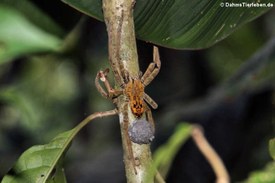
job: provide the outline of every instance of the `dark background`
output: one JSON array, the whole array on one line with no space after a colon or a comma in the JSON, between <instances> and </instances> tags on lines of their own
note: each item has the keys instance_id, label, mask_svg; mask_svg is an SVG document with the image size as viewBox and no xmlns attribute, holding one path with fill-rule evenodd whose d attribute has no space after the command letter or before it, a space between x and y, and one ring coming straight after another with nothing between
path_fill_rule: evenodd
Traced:
<instances>
[{"instance_id":1,"label":"dark background","mask_svg":"<svg viewBox=\"0 0 275 183\"><path fill-rule=\"evenodd\" d=\"M147 93L159 104L159 108L153 112L156 123L156 137L152 145L153 151L167 140L178 123L186 121L199 124L203 126L207 138L225 162L233 181L244 180L251 171L263 168L271 159L268 153L268 141L274 134L274 121L272 122L274 91L272 84L252 90L248 89L233 91L220 91L223 85L241 66L248 59L274 36L274 10L242 27L226 39L207 49L192 51L181 51L160 47L162 66L160 73L152 83L146 89ZM114 108L111 102L102 98L95 88L94 79L97 71L108 67L107 34L105 24L94 19L85 16L70 7L59 1L48 3L50 1L32 0L35 4L64 29L64 35L69 33L78 23L79 38L73 47L64 54L39 54L32 57L24 57L0 66L0 87L5 90L5 98L0 98L0 177L4 175L13 165L21 153L31 146L46 143L56 135L73 127L88 115L96 111L102 111ZM86 183L91 182L126 182L125 177L119 125L117 116L104 119L96 120L83 129L77 137L68 153L64 164L68 182ZM169 172L167 183L183 182L194 183L214 182L214 173L191 139L179 151ZM137 41L141 71L145 71L148 65L152 60L152 45L141 41Z\"/></svg>"}]
</instances>

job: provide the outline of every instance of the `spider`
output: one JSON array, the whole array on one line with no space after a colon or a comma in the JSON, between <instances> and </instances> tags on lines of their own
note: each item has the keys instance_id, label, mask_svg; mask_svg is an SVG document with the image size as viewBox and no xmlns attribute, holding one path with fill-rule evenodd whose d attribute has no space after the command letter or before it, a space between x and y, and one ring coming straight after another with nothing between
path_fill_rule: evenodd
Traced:
<instances>
[{"instance_id":1,"label":"spider","mask_svg":"<svg viewBox=\"0 0 275 183\"><path fill-rule=\"evenodd\" d=\"M154 137L154 122L150 108L147 104L149 104L154 110L158 107L157 103L148 95L146 94L144 90L147 85L149 85L159 72L161 65L158 48L154 45L153 52L153 62L149 64L147 69L144 74L140 73L138 78L130 77L128 72L119 64L119 70L114 70L114 74L117 81L121 88L122 89L113 89L110 85L107 76L109 69L107 69L104 71L99 71L96 77L95 82L96 87L100 94L104 97L108 99L113 99L113 102L119 96L123 94L126 98L127 103L130 107L132 113L136 119L135 123L132 125L145 124L144 120L140 120L145 113L147 121L151 124L152 130L147 130L149 134L140 134L144 137L139 137L139 134L135 133L141 130L138 129L131 133L129 130L129 121L125 119L125 127L131 140L132 141L139 144L143 144L150 143ZM107 90L107 92L103 89L99 83L99 79L103 82ZM127 116L126 111L128 106L125 106L124 111L125 116ZM143 125L147 126L148 129L148 125Z\"/></svg>"},{"instance_id":2,"label":"spider","mask_svg":"<svg viewBox=\"0 0 275 183\"><path fill-rule=\"evenodd\" d=\"M110 61L113 66L113 71L116 81L120 87L120 89L113 89L110 85L107 76L109 69L107 69L104 71L99 71L95 79L95 85L100 94L104 97L108 99L112 99L117 106L117 97L123 94L126 98L124 106L120 109L123 115L123 125L124 134L128 134L126 141L128 149L129 154L129 158L132 162L135 174L137 174L135 158L134 157L133 150L131 145L131 141L138 144L148 144L153 140L154 136L154 122L150 108L147 103L154 109L158 107L157 103L148 95L144 91L145 87L150 84L159 72L161 65L158 48L154 46L153 53L153 62L149 64L148 68L142 76L141 72L137 78L130 77L126 69L125 70L120 62ZM129 129L128 108L129 106L131 111L134 116L135 116L136 120L132 122ZM107 93L99 83L99 79L103 82L107 90ZM145 113L147 121L141 118Z\"/></svg>"}]
</instances>

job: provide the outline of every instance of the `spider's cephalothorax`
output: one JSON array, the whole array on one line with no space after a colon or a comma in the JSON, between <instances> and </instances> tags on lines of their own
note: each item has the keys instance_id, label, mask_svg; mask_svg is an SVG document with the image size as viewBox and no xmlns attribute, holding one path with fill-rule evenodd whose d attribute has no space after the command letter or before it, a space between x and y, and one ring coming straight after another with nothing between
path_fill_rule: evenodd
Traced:
<instances>
[{"instance_id":1,"label":"spider's cephalothorax","mask_svg":"<svg viewBox=\"0 0 275 183\"><path fill-rule=\"evenodd\" d=\"M126 85L124 90L127 97L129 101L130 107L133 114L138 118L140 118L144 112L144 87L143 83L139 80L135 79L130 79L130 80Z\"/></svg>"}]
</instances>

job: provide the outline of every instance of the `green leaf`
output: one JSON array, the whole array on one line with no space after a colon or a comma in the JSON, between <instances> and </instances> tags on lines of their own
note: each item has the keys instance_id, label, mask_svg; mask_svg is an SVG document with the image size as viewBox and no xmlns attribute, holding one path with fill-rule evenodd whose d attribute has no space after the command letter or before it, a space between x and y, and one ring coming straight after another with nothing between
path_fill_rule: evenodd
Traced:
<instances>
[{"instance_id":1,"label":"green leaf","mask_svg":"<svg viewBox=\"0 0 275 183\"><path fill-rule=\"evenodd\" d=\"M59 51L61 44L61 40L58 38L42 30L34 25L30 22L21 14L15 10L7 6L0 5L0 28L1 26L0 33L0 64L7 62L14 58L25 54L32 53L48 51Z\"/></svg>"},{"instance_id":2,"label":"green leaf","mask_svg":"<svg viewBox=\"0 0 275 183\"><path fill-rule=\"evenodd\" d=\"M270 140L269 143L269 150L270 154L274 161L275 159L275 138L274 138Z\"/></svg>"},{"instance_id":3,"label":"green leaf","mask_svg":"<svg viewBox=\"0 0 275 183\"><path fill-rule=\"evenodd\" d=\"M17 12L19 12L33 24L45 31L52 34L60 36L62 36L65 34L64 33L61 27L53 21L50 17L28 0L19 0L21 1L15 0L0 0L0 6L2 5L6 7L10 7L11 8L16 9Z\"/></svg>"},{"instance_id":4,"label":"green leaf","mask_svg":"<svg viewBox=\"0 0 275 183\"><path fill-rule=\"evenodd\" d=\"M71 143L73 139L80 130L92 120L99 117L114 115L117 113L114 109L110 111L95 113L91 115L86 118L73 129L63 133L54 138L50 143L43 145L37 145L30 148L23 153L18 160L14 166L3 179L1 183L44 183L48 182L52 183L54 182L59 183L66 182L65 176L62 167L62 161L65 154L69 148Z\"/></svg>"},{"instance_id":5,"label":"green leaf","mask_svg":"<svg viewBox=\"0 0 275 183\"><path fill-rule=\"evenodd\" d=\"M225 38L242 25L252 20L270 10L275 1L265 0L261 1L257 4L254 0L248 0L245 4L235 2L235 5L240 5L246 7L229 7L224 0L202 0L194 0L190 1L184 0L141 0L136 2L134 10L134 17L136 33L137 38L159 45L172 48L181 49L195 49L208 47ZM99 20L103 21L102 6L101 0L61 0L64 2L82 12ZM269 7L264 8L256 7L247 8L248 3L253 3L257 6L261 3Z\"/></svg>"},{"instance_id":6,"label":"green leaf","mask_svg":"<svg viewBox=\"0 0 275 183\"><path fill-rule=\"evenodd\" d=\"M159 147L155 152L153 156L153 158L155 166L159 171L162 176L165 177L171 165L174 158L181 147L186 141L190 136L192 126L186 123L182 123L177 126L175 131L172 136L168 139L167 143Z\"/></svg>"},{"instance_id":7,"label":"green leaf","mask_svg":"<svg viewBox=\"0 0 275 183\"><path fill-rule=\"evenodd\" d=\"M53 179L47 181L46 183L67 183L64 171L64 169L60 167L58 168L57 169L53 178Z\"/></svg>"},{"instance_id":8,"label":"green leaf","mask_svg":"<svg viewBox=\"0 0 275 183\"><path fill-rule=\"evenodd\" d=\"M274 183L275 181L275 162L271 162L270 164L269 162L263 170L255 171L250 174L248 179L244 182L247 183Z\"/></svg>"},{"instance_id":9,"label":"green leaf","mask_svg":"<svg viewBox=\"0 0 275 183\"><path fill-rule=\"evenodd\" d=\"M47 181L53 182L54 180L58 179L62 180L63 175L59 172L63 170L57 165L62 161L63 157L68 149L73 138L79 130L77 127L69 131L63 133L54 138L50 143L43 145L37 145L30 148L23 153L14 166L3 179L2 183L43 183ZM55 175L58 175L56 179Z\"/></svg>"}]
</instances>

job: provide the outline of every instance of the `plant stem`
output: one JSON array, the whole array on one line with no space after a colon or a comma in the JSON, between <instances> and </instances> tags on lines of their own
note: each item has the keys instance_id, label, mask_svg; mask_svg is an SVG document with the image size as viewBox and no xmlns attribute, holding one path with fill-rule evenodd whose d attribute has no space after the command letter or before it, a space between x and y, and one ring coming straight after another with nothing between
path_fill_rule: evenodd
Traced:
<instances>
[{"instance_id":1,"label":"plant stem","mask_svg":"<svg viewBox=\"0 0 275 183\"><path fill-rule=\"evenodd\" d=\"M202 130L199 126L195 125L194 124L192 131L192 137L195 142L197 146L201 152L205 157L210 164L213 169L216 176L216 183L229 183L230 180L229 175L226 169L226 168L218 154L215 151L208 142L204 136Z\"/></svg>"},{"instance_id":2,"label":"plant stem","mask_svg":"<svg viewBox=\"0 0 275 183\"><path fill-rule=\"evenodd\" d=\"M137 78L139 74L138 57L136 47L136 43L134 27L133 14L134 0L103 0L103 9L104 19L107 27L109 42L108 41L109 49L109 58L112 70L118 87L122 84L125 71L129 72L129 77ZM152 165L152 161L150 147L148 144L139 145L131 142L129 138L126 122L130 125L135 119L129 108L128 103L126 100L126 96L123 95L118 98L117 105L119 116L124 154L124 159L127 181L129 183L138 183L145 182L145 178L148 182L153 182L153 176L148 180L148 173Z\"/></svg>"}]
</instances>

